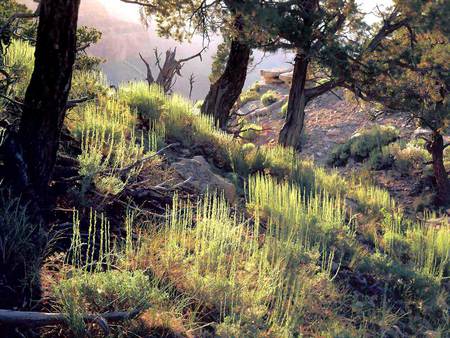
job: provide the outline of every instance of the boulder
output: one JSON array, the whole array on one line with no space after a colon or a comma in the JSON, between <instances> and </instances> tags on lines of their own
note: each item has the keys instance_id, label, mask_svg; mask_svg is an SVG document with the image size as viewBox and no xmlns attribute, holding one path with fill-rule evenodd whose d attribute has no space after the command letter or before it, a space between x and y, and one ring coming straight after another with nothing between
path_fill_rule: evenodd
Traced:
<instances>
[{"instance_id":1,"label":"boulder","mask_svg":"<svg viewBox=\"0 0 450 338\"><path fill-rule=\"evenodd\" d=\"M223 193L228 202L233 203L236 199L236 189L233 183L223 177L212 172L210 164L201 156L196 156L191 159L183 159L180 161L172 164L171 166L184 180L190 179L187 185L200 193L204 193L208 190Z\"/></svg>"},{"instance_id":2,"label":"boulder","mask_svg":"<svg viewBox=\"0 0 450 338\"><path fill-rule=\"evenodd\" d=\"M284 82L280 79L280 75L286 73L287 73L291 70L288 69L274 69L270 70L261 70L261 76L266 84L279 84Z\"/></svg>"},{"instance_id":3,"label":"boulder","mask_svg":"<svg viewBox=\"0 0 450 338\"><path fill-rule=\"evenodd\" d=\"M287 85L290 86L292 85L293 72L292 71L290 72L283 73L279 75L279 79Z\"/></svg>"}]
</instances>

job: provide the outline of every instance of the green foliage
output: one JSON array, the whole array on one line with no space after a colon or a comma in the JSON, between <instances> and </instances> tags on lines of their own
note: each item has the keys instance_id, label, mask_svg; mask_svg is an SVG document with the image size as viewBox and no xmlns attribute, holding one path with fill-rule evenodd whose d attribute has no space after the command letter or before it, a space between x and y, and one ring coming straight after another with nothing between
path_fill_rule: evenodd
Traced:
<instances>
[{"instance_id":1,"label":"green foliage","mask_svg":"<svg viewBox=\"0 0 450 338\"><path fill-rule=\"evenodd\" d=\"M261 96L261 102L264 106L268 106L278 101L279 100L279 96L275 91L271 90L269 90Z\"/></svg>"},{"instance_id":2,"label":"green foliage","mask_svg":"<svg viewBox=\"0 0 450 338\"><path fill-rule=\"evenodd\" d=\"M239 99L239 103L241 107L248 103L249 102L259 100L261 95L259 92L259 84L256 82L253 86L242 92Z\"/></svg>"},{"instance_id":3,"label":"green foliage","mask_svg":"<svg viewBox=\"0 0 450 338\"><path fill-rule=\"evenodd\" d=\"M72 116L79 120L73 128L74 135L81 139L81 148L82 152L79 156L80 166L80 175L84 178L82 190L86 190L91 183L95 183L96 188L103 193L117 195L129 180L137 176L142 168L142 164L123 172L123 169L135 163L140 159L155 152L162 143L164 138L164 126L154 123L147 133L141 132L136 135L135 116L126 105L118 99L110 98L105 101L102 100L96 104L88 104L77 109L78 116Z\"/></svg>"},{"instance_id":4,"label":"green foliage","mask_svg":"<svg viewBox=\"0 0 450 338\"><path fill-rule=\"evenodd\" d=\"M10 88L10 96L23 98L32 74L34 67L34 48L28 42L20 40L13 40L10 45L7 53L4 59L5 69L13 79L13 84Z\"/></svg>"},{"instance_id":5,"label":"green foliage","mask_svg":"<svg viewBox=\"0 0 450 338\"><path fill-rule=\"evenodd\" d=\"M375 126L370 129L364 130L354 136L344 144L337 146L332 152L328 161L330 165L340 166L345 165L350 158L358 161L362 161L370 156L372 151L376 151L381 152L382 147L393 142L398 138L399 132L394 128L390 126ZM371 160L375 165L381 154L373 154L374 158Z\"/></svg>"},{"instance_id":6,"label":"green foliage","mask_svg":"<svg viewBox=\"0 0 450 338\"><path fill-rule=\"evenodd\" d=\"M173 271L183 271L183 286L190 292L195 293L200 300L219 309L224 320L217 330L223 334L235 334L239 336L259 335L270 330L294 334L309 315L314 315L316 310L309 306L319 298L326 303L333 303L337 296L326 274L318 273L313 263L322 253L313 247L305 231L296 231L303 226L314 226L321 221L315 221L313 215L317 215L318 209L305 205L306 216L300 216L300 210L297 214L301 219L301 223L297 225L272 221L263 242L259 242L259 210L267 207L265 198L260 201L257 196L265 195L266 191L258 186L259 179L254 179L251 190L257 192L254 202L255 225L246 224L238 215L232 213L222 198L210 196L201 201L195 214L191 211L192 206L175 199L173 207L165 226L154 240L157 247L161 248L161 259L154 261L153 269L161 269L170 276ZM290 191L284 187L279 193L280 198L289 198ZM339 214L339 207L329 215L330 219ZM275 202L270 202L270 207L278 208ZM191 226L193 219L197 220L195 228ZM320 202L317 208L321 209L325 205ZM277 209L272 210L278 214Z\"/></svg>"},{"instance_id":7,"label":"green foliage","mask_svg":"<svg viewBox=\"0 0 450 338\"><path fill-rule=\"evenodd\" d=\"M144 82L134 82L126 84L120 86L118 92L119 98L128 104L131 109L135 109L144 119L150 119L154 121L158 119L165 98L163 92L160 87L155 85L151 86Z\"/></svg>"},{"instance_id":8,"label":"green foliage","mask_svg":"<svg viewBox=\"0 0 450 338\"><path fill-rule=\"evenodd\" d=\"M0 191L0 253L0 271L2 275L2 287L0 290L0 302L4 308L27 305L19 302L31 301L30 299L18 298L27 295L32 299L35 295L33 293L39 285L39 270L43 260L46 243L48 239L44 231L40 225L32 222L29 216L27 206L23 204L20 198L15 197L8 191L2 188Z\"/></svg>"},{"instance_id":9,"label":"green foliage","mask_svg":"<svg viewBox=\"0 0 450 338\"><path fill-rule=\"evenodd\" d=\"M77 56L74 67L74 70L87 71L98 71L101 63L105 61L97 57L89 56L85 51L92 45L98 43L101 39L103 33L92 27L83 26L77 29Z\"/></svg>"},{"instance_id":10,"label":"green foliage","mask_svg":"<svg viewBox=\"0 0 450 338\"><path fill-rule=\"evenodd\" d=\"M222 75L225 69L231 45L230 41L231 40L227 39L225 41L218 45L216 53L213 59L211 74L210 73L209 79L211 83L215 83Z\"/></svg>"},{"instance_id":11,"label":"green foliage","mask_svg":"<svg viewBox=\"0 0 450 338\"><path fill-rule=\"evenodd\" d=\"M262 128L260 125L254 124L246 124L245 126L244 124L242 131L240 132L240 136L247 141L253 141L257 138L259 134L262 130Z\"/></svg>"},{"instance_id":12,"label":"green foliage","mask_svg":"<svg viewBox=\"0 0 450 338\"><path fill-rule=\"evenodd\" d=\"M280 116L284 118L286 118L287 114L288 106L288 102L287 102L284 104L283 105L280 112Z\"/></svg>"}]
</instances>

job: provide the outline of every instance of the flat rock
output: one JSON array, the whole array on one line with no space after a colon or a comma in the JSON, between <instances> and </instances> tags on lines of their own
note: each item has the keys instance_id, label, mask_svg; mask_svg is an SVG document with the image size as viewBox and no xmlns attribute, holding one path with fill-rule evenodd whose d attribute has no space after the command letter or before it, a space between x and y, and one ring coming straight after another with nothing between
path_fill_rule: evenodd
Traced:
<instances>
[{"instance_id":1,"label":"flat rock","mask_svg":"<svg viewBox=\"0 0 450 338\"><path fill-rule=\"evenodd\" d=\"M285 83L285 84L290 85L292 84L293 72L291 71L292 72L283 73L279 75L279 79Z\"/></svg>"},{"instance_id":2,"label":"flat rock","mask_svg":"<svg viewBox=\"0 0 450 338\"><path fill-rule=\"evenodd\" d=\"M261 72L260 73L262 77L267 78L279 78L280 75L286 73L290 71L290 69L272 69L270 70L261 70Z\"/></svg>"},{"instance_id":3,"label":"flat rock","mask_svg":"<svg viewBox=\"0 0 450 338\"><path fill-rule=\"evenodd\" d=\"M196 156L191 159L183 159L180 161L172 164L171 166L182 178L186 180L190 178L190 180L187 185L200 193L204 193L208 190L223 193L228 202L233 203L236 199L236 189L233 183L221 176L213 173L211 166L202 156Z\"/></svg>"}]
</instances>

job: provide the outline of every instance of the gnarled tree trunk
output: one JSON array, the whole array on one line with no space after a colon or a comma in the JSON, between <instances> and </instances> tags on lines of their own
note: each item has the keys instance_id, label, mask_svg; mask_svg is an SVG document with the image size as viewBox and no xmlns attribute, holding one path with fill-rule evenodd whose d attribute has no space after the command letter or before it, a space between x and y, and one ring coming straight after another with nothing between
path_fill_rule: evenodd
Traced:
<instances>
[{"instance_id":1,"label":"gnarled tree trunk","mask_svg":"<svg viewBox=\"0 0 450 338\"><path fill-rule=\"evenodd\" d=\"M434 176L436 181L436 201L438 205L447 205L450 201L450 183L448 179L448 175L445 168L443 159L444 145L443 137L439 132L433 132L431 141L427 147L428 150L432 156L432 160Z\"/></svg>"},{"instance_id":2,"label":"gnarled tree trunk","mask_svg":"<svg viewBox=\"0 0 450 338\"><path fill-rule=\"evenodd\" d=\"M251 49L247 44L234 39L231 44L230 53L227 62L225 70L221 77L211 86L202 106L202 113L214 116L215 121L217 122L220 128L225 129L230 117L230 112L240 95L244 86L247 74L247 70L250 58Z\"/></svg>"},{"instance_id":3,"label":"gnarled tree trunk","mask_svg":"<svg viewBox=\"0 0 450 338\"><path fill-rule=\"evenodd\" d=\"M43 205L46 198L49 183L55 163L61 130L65 116L68 97L71 86L72 71L76 53L76 33L80 0L41 0L40 15L37 37L35 56L35 67L25 96L23 113L20 125L19 136L23 150L24 159L27 166L28 180L28 186Z\"/></svg>"},{"instance_id":4,"label":"gnarled tree trunk","mask_svg":"<svg viewBox=\"0 0 450 338\"><path fill-rule=\"evenodd\" d=\"M296 53L293 76L289 97L286 121L279 135L279 142L281 145L293 147L294 149L301 150L301 134L303 129L305 116L305 109L307 101L305 93L305 87L307 75L308 63L307 56L303 53Z\"/></svg>"}]
</instances>

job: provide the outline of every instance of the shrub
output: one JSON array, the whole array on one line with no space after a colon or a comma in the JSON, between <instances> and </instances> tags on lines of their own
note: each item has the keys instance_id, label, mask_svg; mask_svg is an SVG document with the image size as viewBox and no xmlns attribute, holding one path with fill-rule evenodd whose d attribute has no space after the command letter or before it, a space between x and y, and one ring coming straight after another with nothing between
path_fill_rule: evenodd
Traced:
<instances>
[{"instance_id":1,"label":"shrub","mask_svg":"<svg viewBox=\"0 0 450 338\"><path fill-rule=\"evenodd\" d=\"M284 118L286 118L287 114L288 106L288 102L286 102L282 107L280 112L280 116Z\"/></svg>"},{"instance_id":2,"label":"shrub","mask_svg":"<svg viewBox=\"0 0 450 338\"><path fill-rule=\"evenodd\" d=\"M249 102L258 100L260 96L260 94L250 89L242 93L240 97L240 105L243 106Z\"/></svg>"},{"instance_id":3,"label":"shrub","mask_svg":"<svg viewBox=\"0 0 450 338\"><path fill-rule=\"evenodd\" d=\"M381 150L377 149L372 151L367 162L367 164L371 170L382 170L391 168L394 162L394 158L393 157L385 147L384 146Z\"/></svg>"},{"instance_id":4,"label":"shrub","mask_svg":"<svg viewBox=\"0 0 450 338\"><path fill-rule=\"evenodd\" d=\"M31 300L39 296L33 293L39 290L39 273L43 258L45 246L48 238L43 229L37 224L35 224L30 220L27 207L23 205L21 200L15 197L8 191L4 189L0 189L0 273L1 277L0 298L0 308L7 308L29 306Z\"/></svg>"},{"instance_id":5,"label":"shrub","mask_svg":"<svg viewBox=\"0 0 450 338\"><path fill-rule=\"evenodd\" d=\"M22 40L13 40L7 51L4 61L7 70L16 80L12 86L13 96L22 98L25 96L25 92L28 86L34 67L34 48L29 43Z\"/></svg>"},{"instance_id":6,"label":"shrub","mask_svg":"<svg viewBox=\"0 0 450 338\"><path fill-rule=\"evenodd\" d=\"M127 103L130 107L138 112L142 118L146 119L157 120L159 117L162 110L162 106L165 100L165 96L161 88L156 85L149 86L146 82L133 82L126 84L120 85L118 93L120 99Z\"/></svg>"},{"instance_id":7,"label":"shrub","mask_svg":"<svg viewBox=\"0 0 450 338\"><path fill-rule=\"evenodd\" d=\"M262 128L260 125L254 124L247 124L242 128L244 129L240 132L240 136L246 140L249 141L253 141L257 138L259 134L262 130Z\"/></svg>"},{"instance_id":8,"label":"shrub","mask_svg":"<svg viewBox=\"0 0 450 338\"><path fill-rule=\"evenodd\" d=\"M279 94L272 90L269 90L261 96L261 102L264 106L268 106L278 101L279 99Z\"/></svg>"},{"instance_id":9,"label":"shrub","mask_svg":"<svg viewBox=\"0 0 450 338\"><path fill-rule=\"evenodd\" d=\"M127 271L110 271L90 273L76 270L71 272L72 276L68 278L62 279L54 286L53 294L59 307L62 312L67 314L67 319L70 327L75 336L85 336L86 332L85 324L82 317L86 314L99 314L116 311L130 312L137 309L144 309L167 300L168 295L164 292L158 289L156 282L152 281L146 276L144 272L138 271L131 272Z\"/></svg>"},{"instance_id":10,"label":"shrub","mask_svg":"<svg viewBox=\"0 0 450 338\"><path fill-rule=\"evenodd\" d=\"M260 85L256 82L253 86L241 93L240 98L240 106L243 106L249 102L259 100L259 99L261 95L259 92L259 89Z\"/></svg>"},{"instance_id":11,"label":"shrub","mask_svg":"<svg viewBox=\"0 0 450 338\"><path fill-rule=\"evenodd\" d=\"M333 149L328 160L328 164L338 166L345 165L350 157L358 161L362 161L370 156L370 153L375 150L381 151L382 147L393 142L398 138L399 132L394 127L388 126L377 126L360 132L353 136L344 144L340 145Z\"/></svg>"},{"instance_id":12,"label":"shrub","mask_svg":"<svg viewBox=\"0 0 450 338\"><path fill-rule=\"evenodd\" d=\"M427 150L421 146L412 142L405 144L398 142L388 145L387 150L391 155L395 161L394 165L397 170L404 174L410 173L412 169L418 169L423 168L424 163L432 159Z\"/></svg>"}]
</instances>

